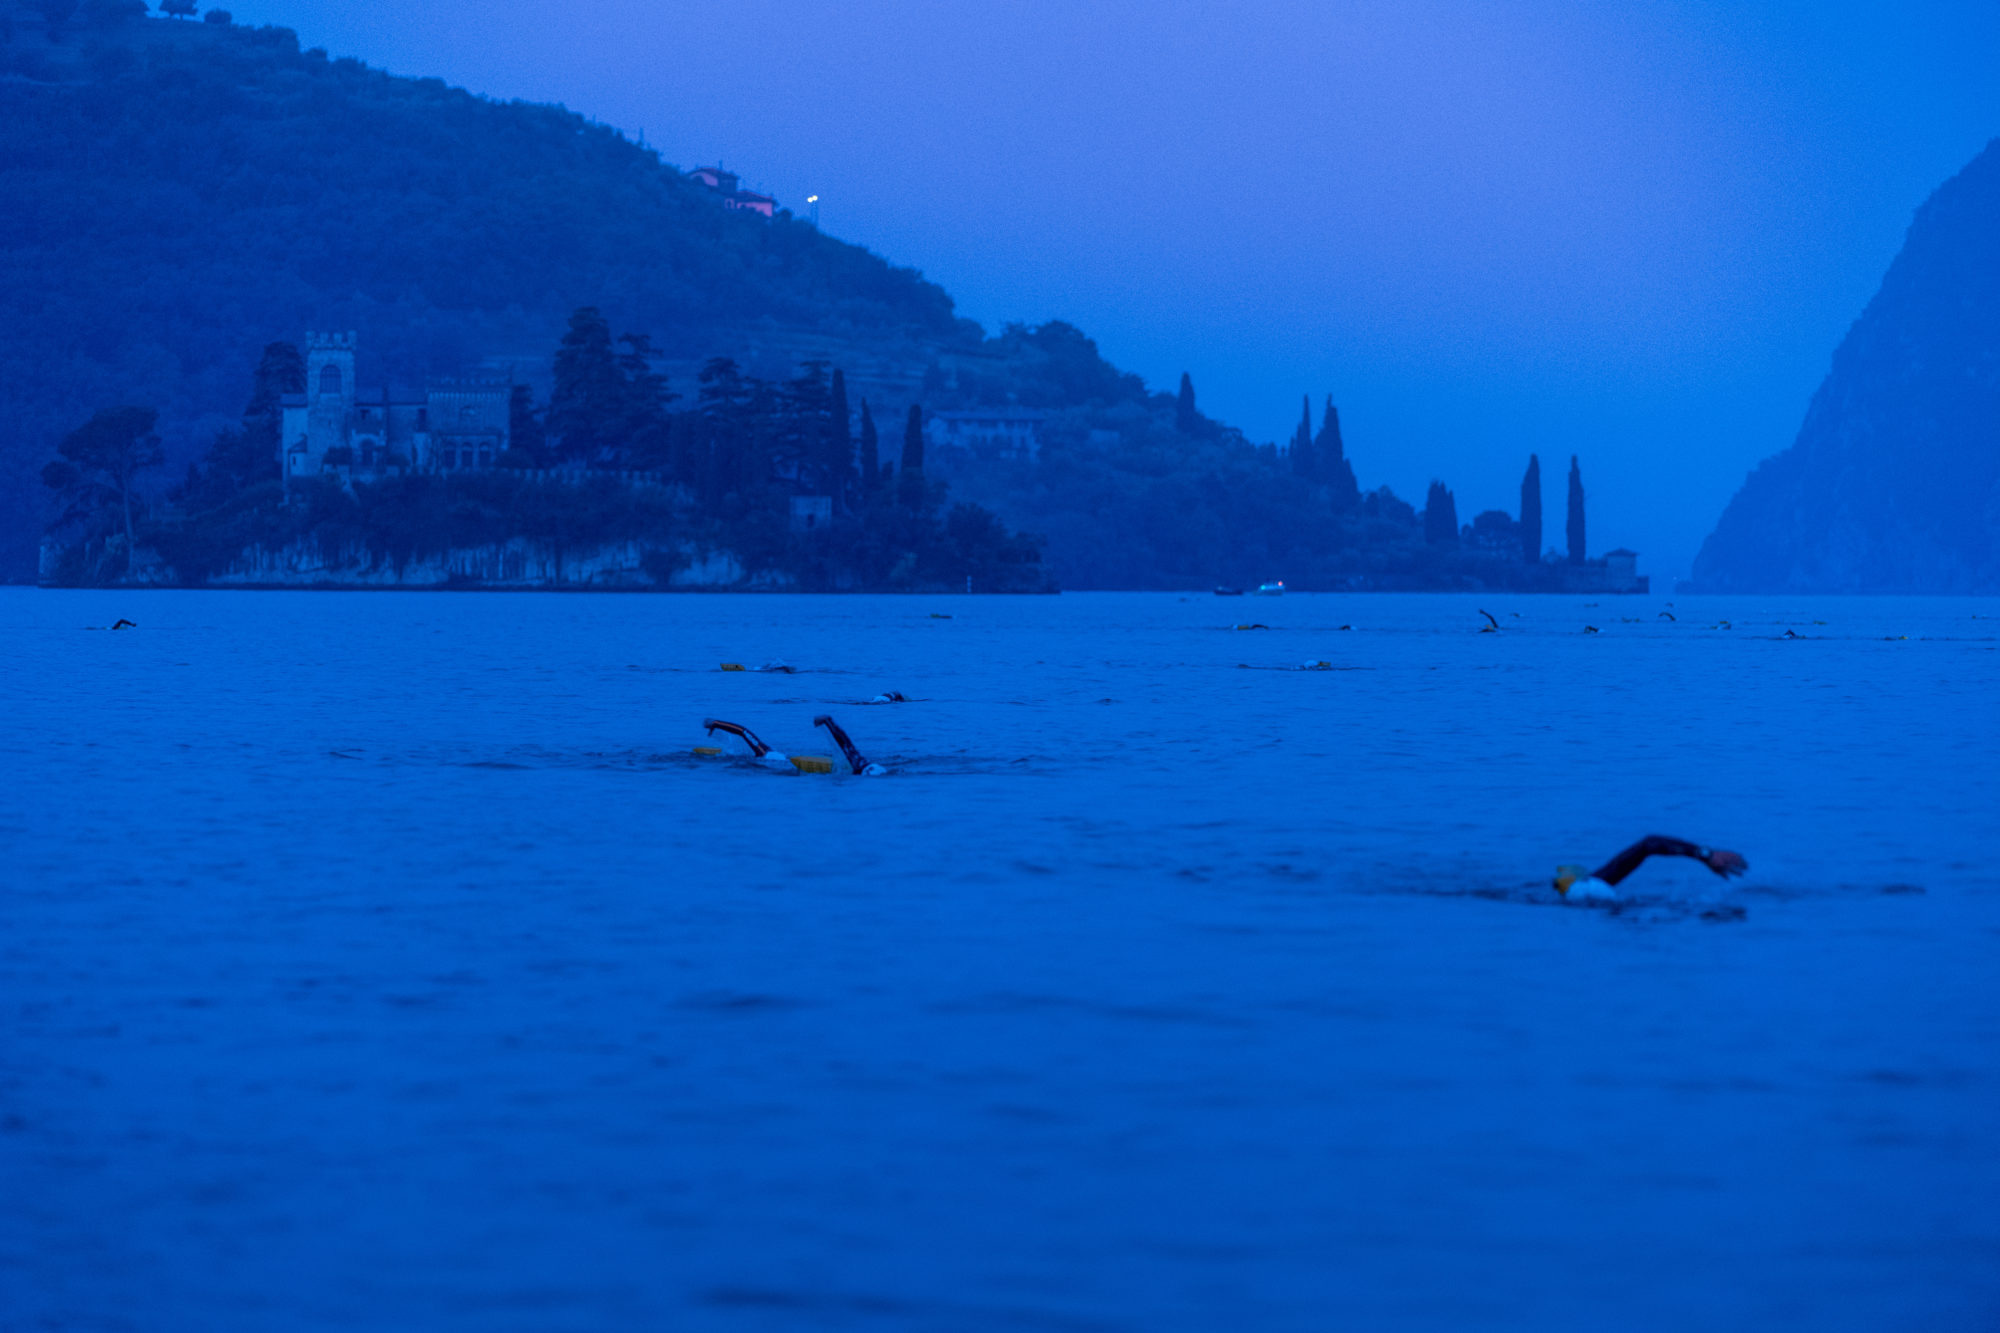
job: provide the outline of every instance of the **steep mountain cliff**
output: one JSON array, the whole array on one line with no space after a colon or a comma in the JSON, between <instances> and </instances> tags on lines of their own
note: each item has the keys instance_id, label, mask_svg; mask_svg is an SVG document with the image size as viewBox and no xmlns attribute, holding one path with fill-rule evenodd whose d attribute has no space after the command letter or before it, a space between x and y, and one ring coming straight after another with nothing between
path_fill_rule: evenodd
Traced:
<instances>
[{"instance_id":1,"label":"steep mountain cliff","mask_svg":"<svg viewBox=\"0 0 2000 1333\"><path fill-rule=\"evenodd\" d=\"M1702 591L1901 592L2000 592L2000 140L1995 141L1921 207L1881 287L1841 344L1792 447L1758 466L1732 501L1696 560L1693 583Z\"/></svg>"}]
</instances>

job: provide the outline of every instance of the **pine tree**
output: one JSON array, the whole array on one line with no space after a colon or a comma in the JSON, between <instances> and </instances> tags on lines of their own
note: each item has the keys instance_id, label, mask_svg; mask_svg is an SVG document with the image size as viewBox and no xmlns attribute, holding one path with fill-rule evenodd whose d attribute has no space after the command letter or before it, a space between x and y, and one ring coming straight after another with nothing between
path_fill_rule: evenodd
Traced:
<instances>
[{"instance_id":1,"label":"pine tree","mask_svg":"<svg viewBox=\"0 0 2000 1333\"><path fill-rule=\"evenodd\" d=\"M830 484L830 492L837 507L845 508L853 476L853 441L850 428L847 389L843 371L837 368L833 371L830 389L829 418L826 447L826 466Z\"/></svg>"},{"instance_id":2,"label":"pine tree","mask_svg":"<svg viewBox=\"0 0 2000 1333\"><path fill-rule=\"evenodd\" d=\"M1337 409L1328 394L1319 436L1314 446L1315 459L1320 476L1331 488L1335 511L1343 511L1357 507L1361 501L1358 484L1350 463L1345 457Z\"/></svg>"},{"instance_id":3,"label":"pine tree","mask_svg":"<svg viewBox=\"0 0 2000 1333\"><path fill-rule=\"evenodd\" d=\"M1532 453L1521 486L1520 511L1519 524L1524 562L1535 563L1540 559L1543 522L1541 484L1538 456Z\"/></svg>"},{"instance_id":4,"label":"pine tree","mask_svg":"<svg viewBox=\"0 0 2000 1333\"><path fill-rule=\"evenodd\" d=\"M1196 404L1196 398L1190 375L1185 371L1181 377L1176 412L1176 429L1183 434L1192 434L1196 432L1201 420Z\"/></svg>"},{"instance_id":5,"label":"pine tree","mask_svg":"<svg viewBox=\"0 0 2000 1333\"><path fill-rule=\"evenodd\" d=\"M1569 563L1582 565L1586 558L1585 499L1577 457L1573 455L1568 487L1567 540Z\"/></svg>"},{"instance_id":6,"label":"pine tree","mask_svg":"<svg viewBox=\"0 0 2000 1333\"><path fill-rule=\"evenodd\" d=\"M135 535L134 504L137 472L159 466L164 460L162 442L154 431L158 418L157 410L140 407L123 407L97 412L88 423L67 435L58 448L59 458L47 464L42 473L46 486L63 493L68 501L65 511L52 527L101 514L103 510L114 505L130 550Z\"/></svg>"},{"instance_id":7,"label":"pine tree","mask_svg":"<svg viewBox=\"0 0 2000 1333\"><path fill-rule=\"evenodd\" d=\"M1293 473L1311 483L1321 479L1314 450L1310 414L1310 403L1308 395L1304 400L1302 420L1294 435L1290 450Z\"/></svg>"},{"instance_id":8,"label":"pine tree","mask_svg":"<svg viewBox=\"0 0 2000 1333\"><path fill-rule=\"evenodd\" d=\"M879 489L882 479L882 469L879 456L879 445L877 429L873 421L868 402L864 399L861 405L860 436L860 457L862 490L864 497L872 498Z\"/></svg>"},{"instance_id":9,"label":"pine tree","mask_svg":"<svg viewBox=\"0 0 2000 1333\"><path fill-rule=\"evenodd\" d=\"M735 360L720 356L705 362L699 373L698 409L707 448L696 460L700 465L703 494L711 505L728 494L741 491L749 480L750 425L749 420L752 389L745 381Z\"/></svg>"},{"instance_id":10,"label":"pine tree","mask_svg":"<svg viewBox=\"0 0 2000 1333\"><path fill-rule=\"evenodd\" d=\"M670 419L667 406L679 396L669 392L668 379L654 368L659 355L646 334L626 334L619 340L626 350L618 357L618 371L622 379L617 415L608 432L614 437L614 447L626 464L646 468L658 468L666 463L670 455Z\"/></svg>"},{"instance_id":11,"label":"pine tree","mask_svg":"<svg viewBox=\"0 0 2000 1333\"><path fill-rule=\"evenodd\" d=\"M802 372L787 384L785 391L785 418L780 430L782 450L789 456L798 482L804 487L825 490L829 483L826 473L826 439L829 428L830 389L827 370L830 363L824 359L801 362Z\"/></svg>"},{"instance_id":12,"label":"pine tree","mask_svg":"<svg viewBox=\"0 0 2000 1333\"><path fill-rule=\"evenodd\" d=\"M600 454L617 443L614 436L627 407L627 380L620 367L609 328L600 311L591 306L574 311L554 362L553 389L547 417L548 432L556 438L563 456L586 464L598 461Z\"/></svg>"},{"instance_id":13,"label":"pine tree","mask_svg":"<svg viewBox=\"0 0 2000 1333\"><path fill-rule=\"evenodd\" d=\"M900 497L907 507L918 508L922 507L925 487L924 460L923 411L920 405L912 404L908 413L901 460Z\"/></svg>"},{"instance_id":14,"label":"pine tree","mask_svg":"<svg viewBox=\"0 0 2000 1333\"><path fill-rule=\"evenodd\" d=\"M1457 547L1460 537L1454 497L1441 481L1434 480L1429 487L1424 515L1425 540L1432 546Z\"/></svg>"}]
</instances>

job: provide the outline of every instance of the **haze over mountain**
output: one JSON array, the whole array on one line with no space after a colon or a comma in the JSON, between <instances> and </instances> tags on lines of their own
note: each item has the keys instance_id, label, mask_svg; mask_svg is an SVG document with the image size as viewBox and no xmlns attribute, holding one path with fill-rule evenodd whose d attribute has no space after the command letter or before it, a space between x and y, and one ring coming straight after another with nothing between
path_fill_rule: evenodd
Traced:
<instances>
[{"instance_id":1,"label":"haze over mountain","mask_svg":"<svg viewBox=\"0 0 2000 1333\"><path fill-rule=\"evenodd\" d=\"M2000 140L1996 140L1922 206L1880 290L1843 340L1792 447L1759 466L1734 498L1696 560L1694 581L1702 590L1755 592L1928 593L2000 591Z\"/></svg>"}]
</instances>

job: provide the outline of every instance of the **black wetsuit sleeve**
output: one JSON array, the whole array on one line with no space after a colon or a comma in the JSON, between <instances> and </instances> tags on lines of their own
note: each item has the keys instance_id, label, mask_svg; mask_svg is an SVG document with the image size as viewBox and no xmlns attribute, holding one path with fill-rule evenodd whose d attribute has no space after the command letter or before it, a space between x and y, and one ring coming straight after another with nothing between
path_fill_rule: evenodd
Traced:
<instances>
[{"instance_id":1,"label":"black wetsuit sleeve","mask_svg":"<svg viewBox=\"0 0 2000 1333\"><path fill-rule=\"evenodd\" d=\"M1699 860L1705 858L1705 849L1683 840L1652 834L1622 851L1594 873L1597 879L1615 886L1650 856L1659 855L1683 856Z\"/></svg>"}]
</instances>

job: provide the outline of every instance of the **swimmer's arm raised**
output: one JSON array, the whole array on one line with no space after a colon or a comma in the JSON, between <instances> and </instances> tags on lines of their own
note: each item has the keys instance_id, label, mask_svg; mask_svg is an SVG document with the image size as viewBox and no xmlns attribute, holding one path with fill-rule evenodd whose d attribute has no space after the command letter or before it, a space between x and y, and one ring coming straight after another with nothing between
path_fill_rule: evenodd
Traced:
<instances>
[{"instance_id":1,"label":"swimmer's arm raised","mask_svg":"<svg viewBox=\"0 0 2000 1333\"><path fill-rule=\"evenodd\" d=\"M1656 855L1682 856L1700 861L1716 874L1726 877L1744 873L1748 864L1740 854L1723 849L1712 849L1678 839L1652 834L1622 851L1594 873L1594 877L1610 885L1617 885L1649 857Z\"/></svg>"}]
</instances>

